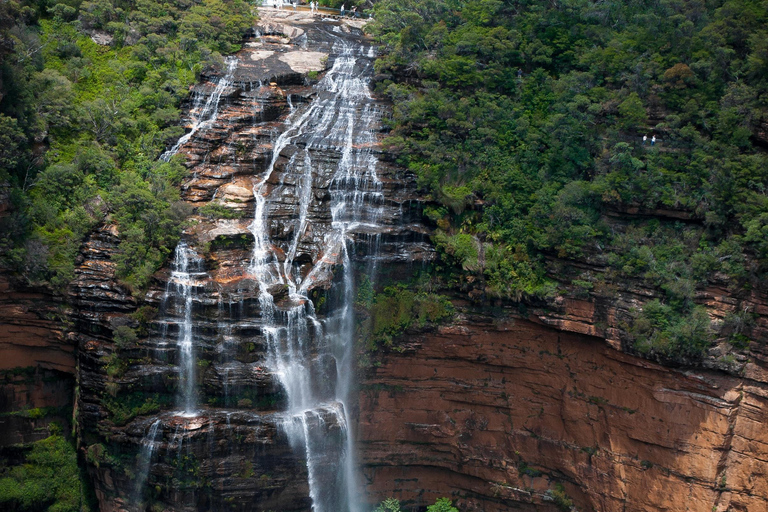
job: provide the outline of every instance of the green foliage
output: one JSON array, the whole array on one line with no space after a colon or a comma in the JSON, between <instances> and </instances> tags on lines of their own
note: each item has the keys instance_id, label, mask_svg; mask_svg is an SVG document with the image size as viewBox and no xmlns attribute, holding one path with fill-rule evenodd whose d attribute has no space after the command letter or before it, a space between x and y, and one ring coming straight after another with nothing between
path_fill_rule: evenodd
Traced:
<instances>
[{"instance_id":1,"label":"green foliage","mask_svg":"<svg viewBox=\"0 0 768 512\"><path fill-rule=\"evenodd\" d=\"M375 19L368 27L385 49L375 68L385 77L376 88L395 103L387 146L416 177L435 203L424 212L438 227L434 240L442 260L434 268L452 286L459 285L473 292L522 300L552 295L555 279L568 281L550 264L553 258L586 260L606 267L605 275L587 280L576 276L578 293L588 296L610 293L613 283L636 279L659 290L662 300L634 318L639 350L662 357L691 360L701 356L709 342L709 326L693 303L695 292L718 272L740 287L749 279L749 259L755 256L763 269L768 265L768 156L759 148L760 124L768 117L766 61L768 10L766 2L685 3L663 0L651 8L639 2L534 2L402 0L381 0L374 5ZM649 220L655 212L687 220L686 224ZM642 144L641 135L658 136L656 145ZM667 322L653 311L666 307Z\"/></svg>"},{"instance_id":2,"label":"green foliage","mask_svg":"<svg viewBox=\"0 0 768 512\"><path fill-rule=\"evenodd\" d=\"M121 236L116 272L125 282L139 293L176 244L184 220L191 210L179 200L177 188L186 171L178 160L167 163L156 160L167 144L181 135L178 106L202 71L211 72L222 64L221 54L237 51L244 31L252 25L251 7L243 0L201 0L190 3L182 0L123 2L115 0L50 4L24 1L2 3L0 22L0 73L3 77L0 104L0 182L10 182L14 196L13 229L1 230L0 245L5 261L28 280L63 289L73 277L74 259L84 238L98 224L108 220L117 223ZM102 30L114 38L111 46L100 46L90 39L90 30Z\"/></svg>"},{"instance_id":3,"label":"green foliage","mask_svg":"<svg viewBox=\"0 0 768 512\"><path fill-rule=\"evenodd\" d=\"M11 467L0 476L0 505L4 510L29 511L46 510L50 512L81 512L91 510L83 497L83 483L78 469L76 452L72 444L60 435L53 435L43 440L33 443L31 451L27 454L22 465Z\"/></svg>"},{"instance_id":4,"label":"green foliage","mask_svg":"<svg viewBox=\"0 0 768 512\"><path fill-rule=\"evenodd\" d=\"M438 498L434 504L427 507L427 512L458 512L457 508L452 506L451 500L448 498ZM401 512L400 502L395 498L387 498L377 506L374 512Z\"/></svg>"},{"instance_id":5,"label":"green foliage","mask_svg":"<svg viewBox=\"0 0 768 512\"><path fill-rule=\"evenodd\" d=\"M439 498L434 504L427 507L427 512L460 512L457 508L452 506L452 501L448 498Z\"/></svg>"},{"instance_id":6,"label":"green foliage","mask_svg":"<svg viewBox=\"0 0 768 512\"><path fill-rule=\"evenodd\" d=\"M217 203L209 203L203 206L202 206L197 209L197 214L210 219L235 219L244 217L245 212L241 210L237 210Z\"/></svg>"},{"instance_id":7,"label":"green foliage","mask_svg":"<svg viewBox=\"0 0 768 512\"><path fill-rule=\"evenodd\" d=\"M136 330L136 335L147 336L150 322L157 316L158 310L151 306L145 305L139 307L135 312L130 315L132 319L136 320L138 322L138 326Z\"/></svg>"},{"instance_id":8,"label":"green foliage","mask_svg":"<svg viewBox=\"0 0 768 512\"><path fill-rule=\"evenodd\" d=\"M102 402L109 412L111 421L118 426L124 425L137 416L150 414L159 411L162 405L167 405L171 402L169 398L155 394L150 396L140 392L132 392L134 393L116 395L113 397L105 397Z\"/></svg>"},{"instance_id":9,"label":"green foliage","mask_svg":"<svg viewBox=\"0 0 768 512\"><path fill-rule=\"evenodd\" d=\"M566 494L565 489L563 485L558 482L554 490L548 490L546 493L547 496L551 498L555 505L561 510L565 512L571 511L574 505L573 500Z\"/></svg>"},{"instance_id":10,"label":"green foliage","mask_svg":"<svg viewBox=\"0 0 768 512\"><path fill-rule=\"evenodd\" d=\"M370 316L367 323L372 343L379 344L391 345L393 338L401 334L408 329L414 327L423 327L427 325L447 320L453 315L453 308L451 304L445 297L431 293L410 290L404 285L386 287L381 293L375 294L370 309Z\"/></svg>"},{"instance_id":11,"label":"green foliage","mask_svg":"<svg viewBox=\"0 0 768 512\"><path fill-rule=\"evenodd\" d=\"M635 339L635 347L640 353L658 355L664 358L676 361L686 361L699 359L710 345L712 340L710 329L710 321L705 309L700 306L692 307L688 313L681 313L671 306L661 303L657 298L643 305L643 309L636 313L630 332Z\"/></svg>"},{"instance_id":12,"label":"green foliage","mask_svg":"<svg viewBox=\"0 0 768 512\"><path fill-rule=\"evenodd\" d=\"M376 507L375 512L400 512L401 508L400 509L400 504L398 500L394 498L387 498Z\"/></svg>"},{"instance_id":13,"label":"green foliage","mask_svg":"<svg viewBox=\"0 0 768 512\"><path fill-rule=\"evenodd\" d=\"M118 326L113 333L113 338L117 349L122 350L134 346L138 339L136 331L132 328L127 326Z\"/></svg>"}]
</instances>

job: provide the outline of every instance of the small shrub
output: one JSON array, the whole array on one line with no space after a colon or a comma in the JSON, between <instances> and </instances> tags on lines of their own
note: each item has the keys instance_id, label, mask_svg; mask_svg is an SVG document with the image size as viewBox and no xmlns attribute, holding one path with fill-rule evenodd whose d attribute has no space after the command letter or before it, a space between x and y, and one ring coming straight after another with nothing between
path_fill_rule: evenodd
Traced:
<instances>
[{"instance_id":1,"label":"small shrub","mask_svg":"<svg viewBox=\"0 0 768 512\"><path fill-rule=\"evenodd\" d=\"M128 348L136 344L138 337L136 331L130 327L122 325L116 328L113 333L113 338L116 347L120 350Z\"/></svg>"},{"instance_id":2,"label":"small shrub","mask_svg":"<svg viewBox=\"0 0 768 512\"><path fill-rule=\"evenodd\" d=\"M427 512L460 512L457 508L452 506L451 499L443 497L438 499L434 504L427 507Z\"/></svg>"},{"instance_id":3,"label":"small shrub","mask_svg":"<svg viewBox=\"0 0 768 512\"><path fill-rule=\"evenodd\" d=\"M400 504L398 500L394 498L387 498L382 502L378 505L374 512L401 512Z\"/></svg>"},{"instance_id":4,"label":"small shrub","mask_svg":"<svg viewBox=\"0 0 768 512\"><path fill-rule=\"evenodd\" d=\"M561 510L565 512L569 512L573 508L574 504L573 501L565 492L563 484L557 483L554 490L549 489L546 493L547 496L551 498L555 505Z\"/></svg>"},{"instance_id":5,"label":"small shrub","mask_svg":"<svg viewBox=\"0 0 768 512\"><path fill-rule=\"evenodd\" d=\"M245 211L230 208L218 203L210 203L198 208L197 211L198 215L211 219L237 219L245 217Z\"/></svg>"},{"instance_id":6,"label":"small shrub","mask_svg":"<svg viewBox=\"0 0 768 512\"><path fill-rule=\"evenodd\" d=\"M412 327L423 327L429 324L445 321L453 315L453 306L445 297L435 294L410 290L401 285L384 288L383 292L375 295L370 310L371 317L370 326L372 341L376 344L383 343L387 345L391 344L392 339Z\"/></svg>"}]
</instances>

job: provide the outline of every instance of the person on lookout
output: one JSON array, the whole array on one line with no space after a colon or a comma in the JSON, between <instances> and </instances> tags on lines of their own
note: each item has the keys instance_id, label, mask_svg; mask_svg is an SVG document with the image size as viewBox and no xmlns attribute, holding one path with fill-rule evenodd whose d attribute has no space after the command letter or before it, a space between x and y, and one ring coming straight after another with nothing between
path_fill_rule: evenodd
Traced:
<instances>
[{"instance_id":1,"label":"person on lookout","mask_svg":"<svg viewBox=\"0 0 768 512\"><path fill-rule=\"evenodd\" d=\"M342 17L344 16L345 12L345 4L342 4L340 9L340 13Z\"/></svg>"}]
</instances>

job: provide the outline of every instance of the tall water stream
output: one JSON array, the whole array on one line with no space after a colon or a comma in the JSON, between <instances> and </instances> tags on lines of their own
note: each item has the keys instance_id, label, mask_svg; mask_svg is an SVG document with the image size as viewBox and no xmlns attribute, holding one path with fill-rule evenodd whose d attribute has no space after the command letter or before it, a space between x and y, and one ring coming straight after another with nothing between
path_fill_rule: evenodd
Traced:
<instances>
[{"instance_id":1,"label":"tall water stream","mask_svg":"<svg viewBox=\"0 0 768 512\"><path fill-rule=\"evenodd\" d=\"M335 36L333 66L316 86L317 98L302 112L291 112L286 129L275 142L270 163L261 180L254 186L255 216L250 228L254 238L251 272L257 277L265 336L269 347L268 366L278 377L288 395L288 410L283 425L295 449L305 451L313 507L316 512L359 511L355 471L353 434L350 428L349 394L354 373L353 350L354 345L353 308L355 289L349 252L354 232L375 231L383 199L380 182L376 174L376 158L370 153L374 140L373 130L378 119L365 77L369 69L357 61L361 48ZM286 164L295 168L298 206L291 237L283 247L270 238L268 211L270 180L277 160L289 143L297 148ZM300 267L295 260L297 248L308 233L307 211L312 197L313 177L318 175L320 165L335 165L330 185L331 228L322 239L320 256L310 269ZM336 309L320 322L308 293L319 281L329 280L333 271L341 277L336 290ZM344 446L328 452L325 434L329 420L342 432ZM312 157L319 149L324 157L316 161ZM329 160L329 150L336 158Z\"/></svg>"},{"instance_id":2,"label":"tall water stream","mask_svg":"<svg viewBox=\"0 0 768 512\"><path fill-rule=\"evenodd\" d=\"M264 442L274 442L266 425L275 424L294 452L295 460L305 461L311 509L317 512L358 512L365 509L360 495L354 445L355 318L356 274L374 274L384 199L374 148L381 115L369 91L368 80L372 72L373 50L354 37L345 36L337 23L315 25L328 56L328 69L310 91L304 87L299 96L283 98L288 107L261 167L252 170L253 218L245 225L253 243L238 290L217 291L211 271L207 273L199 242L190 239L177 246L166 290L160 305L162 330L155 346L175 368L176 408L140 424L143 435L135 503L139 503L150 474L153 455L173 460L177 471L201 450L211 453L229 450L228 459L236 460L238 448L216 437L222 429L233 439L264 436ZM239 60L230 58L222 75L193 99L190 112L192 127L162 158L166 160L190 144L197 144L227 114L227 95L237 88L243 97L266 89L259 80L238 83ZM243 383L254 382L254 375L262 387L247 396L255 396L279 388L273 395L282 409L274 412L241 398ZM278 464L257 458L252 461L240 458L241 475L251 475L255 466L271 479L270 465ZM263 348L263 354L251 362L238 358L232 340ZM240 165L248 156L218 157L223 166ZM219 145L235 155L233 148L248 145L233 138ZM209 396L217 381L224 399ZM200 449L197 433L205 431L206 449ZM366 246L365 258L354 253L362 245ZM246 410L231 410L231 406L247 403ZM257 503L241 510L264 508ZM206 469L213 479L216 473L213 467ZM256 299L254 306L247 302L248 295ZM206 152L204 162L214 158Z\"/></svg>"}]
</instances>

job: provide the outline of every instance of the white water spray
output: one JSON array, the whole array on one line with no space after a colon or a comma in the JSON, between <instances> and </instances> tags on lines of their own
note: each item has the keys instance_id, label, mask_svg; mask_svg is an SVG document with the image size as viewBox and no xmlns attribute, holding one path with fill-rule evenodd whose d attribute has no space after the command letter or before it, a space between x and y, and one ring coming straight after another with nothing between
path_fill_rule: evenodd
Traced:
<instances>
[{"instance_id":1,"label":"white water spray","mask_svg":"<svg viewBox=\"0 0 768 512\"><path fill-rule=\"evenodd\" d=\"M192 315L196 290L200 287L207 276L203 269L203 260L183 241L178 244L175 253L172 274L168 284L169 289L165 294L180 298L179 303L175 305L178 327L177 343L178 349L179 383L178 390L179 404L185 416L192 416L196 414L195 372L196 360L194 350L194 337Z\"/></svg>"},{"instance_id":2,"label":"white water spray","mask_svg":"<svg viewBox=\"0 0 768 512\"><path fill-rule=\"evenodd\" d=\"M350 249L354 234L376 231L382 204L381 184L376 173L377 160L372 153L379 116L369 92L367 78L370 61L361 58L369 53L338 36L332 36L337 42L334 46L335 59L333 65L316 87L317 96L309 106L293 108L286 122L287 128L274 143L273 153L264 175L254 187L255 215L250 228L255 240L250 269L258 283L264 335L269 349L267 364L287 392L288 406L283 427L294 449L303 451L307 463L310 491L314 512L357 512L361 509L356 474L353 436L349 425L351 381L354 370L354 330L353 303L355 291ZM319 169L312 155L321 149L326 157L321 165L330 165L328 155L337 155L329 189L331 228L324 236L319 254L308 271L296 265L295 258L310 226L308 216L313 198L313 177L330 169ZM289 145L297 147L284 167L295 176L296 217L291 237L287 242L271 239L269 229L269 194L278 194L280 188L268 185L282 151ZM330 284L336 266L341 266L341 282L333 294L340 296L339 307L322 322L318 320L308 292L316 286Z\"/></svg>"},{"instance_id":3,"label":"white water spray","mask_svg":"<svg viewBox=\"0 0 768 512\"><path fill-rule=\"evenodd\" d=\"M219 79L213 91L208 97L204 105L201 107L203 95L198 95L193 104L193 107L190 112L193 113L193 124L191 130L181 137L172 148L161 155L161 160L165 161L169 161L179 150L186 143L198 132L206 129L213 125L218 117L220 100L223 93L226 89L232 85L233 76L238 64L238 60L233 57L229 57L226 62L227 66L227 70L224 76Z\"/></svg>"}]
</instances>

